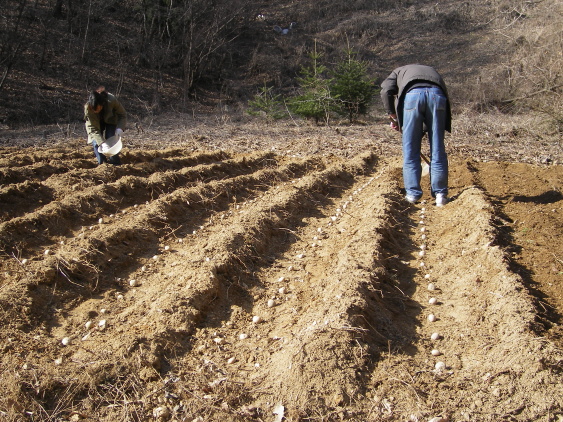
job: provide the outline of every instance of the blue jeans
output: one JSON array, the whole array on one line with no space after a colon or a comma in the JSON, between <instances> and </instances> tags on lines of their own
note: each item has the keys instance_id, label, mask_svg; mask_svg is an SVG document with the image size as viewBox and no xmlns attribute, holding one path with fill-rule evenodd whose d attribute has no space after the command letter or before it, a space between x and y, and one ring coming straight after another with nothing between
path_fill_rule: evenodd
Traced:
<instances>
[{"instance_id":1,"label":"blue jeans","mask_svg":"<svg viewBox=\"0 0 563 422\"><path fill-rule=\"evenodd\" d=\"M99 164L105 163L106 162L110 164L119 165L121 164L119 154L109 157L109 158L99 152L97 143L93 140L92 142L94 153ZM115 135L115 132L118 126L114 125L105 124L101 121L101 129L102 135L104 139L108 139Z\"/></svg>"},{"instance_id":2,"label":"blue jeans","mask_svg":"<svg viewBox=\"0 0 563 422\"><path fill-rule=\"evenodd\" d=\"M421 142L424 134L422 125L426 125L430 147L430 162L431 193L433 197L438 193L448 194L448 161L444 143L447 98L439 87L421 87L412 89L405 95L403 107L402 132L403 156L403 172L404 184L407 195L419 199L422 195L422 190L420 185L421 175Z\"/></svg>"}]
</instances>

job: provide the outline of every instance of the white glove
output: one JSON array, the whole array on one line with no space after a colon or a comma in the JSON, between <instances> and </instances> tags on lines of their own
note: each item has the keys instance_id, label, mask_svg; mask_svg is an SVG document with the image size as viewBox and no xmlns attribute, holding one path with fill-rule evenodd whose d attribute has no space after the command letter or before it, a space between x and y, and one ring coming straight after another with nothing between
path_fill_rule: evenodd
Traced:
<instances>
[{"instance_id":1,"label":"white glove","mask_svg":"<svg viewBox=\"0 0 563 422\"><path fill-rule=\"evenodd\" d=\"M115 132L115 136L117 136L118 137L122 135L123 131L121 128L117 128Z\"/></svg>"}]
</instances>

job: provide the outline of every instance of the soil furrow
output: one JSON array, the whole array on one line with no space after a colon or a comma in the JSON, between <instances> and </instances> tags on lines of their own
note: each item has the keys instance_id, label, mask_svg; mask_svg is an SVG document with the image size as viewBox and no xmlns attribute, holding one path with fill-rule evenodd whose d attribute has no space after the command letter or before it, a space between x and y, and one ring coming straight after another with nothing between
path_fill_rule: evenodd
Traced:
<instances>
[{"instance_id":1,"label":"soil furrow","mask_svg":"<svg viewBox=\"0 0 563 422\"><path fill-rule=\"evenodd\" d=\"M145 258L146 264L128 275L137 278L139 284L134 288L110 288L99 298L78 302L71 299L63 314L54 314L48 331L55 339L65 335L82 346L60 350L60 359L67 362L65 371L72 367L87 369L85 373L92 376L108 364L114 354L135 358L145 372L141 376L151 380L155 370L159 371L169 364L165 357L185 352L190 347L186 337L212 302L213 298L232 287L233 278L238 272L243 278L251 275L251 265L264 265L255 261L257 251L277 250L278 245L271 245L269 241L283 227L300 225L302 211L315 212L313 205L327 200L326 193L337 192L353 181L353 173L364 172L368 157L348 166L328 169L305 177L280 189L273 189L255 202L248 204L248 208L256 208L249 212L233 212L223 223L207 227L191 242L184 241L167 250L162 250L157 259ZM107 323L102 331L97 324L90 329L80 328L88 318L98 324L102 317ZM91 350L94 344L106 344L102 352L94 355ZM159 204L150 204L145 216L159 208ZM77 380L74 387L77 391L85 387ZM125 373L139 369L121 367ZM269 175L256 180L275 180ZM310 194L313 202L304 201ZM277 180L290 180L278 175ZM108 310L100 312L101 306ZM219 185L229 182L215 182Z\"/></svg>"},{"instance_id":2,"label":"soil furrow","mask_svg":"<svg viewBox=\"0 0 563 422\"><path fill-rule=\"evenodd\" d=\"M400 159L384 160L369 153L352 159L279 157L267 152L244 155L208 153L198 157L177 150L159 158L156 151L125 152L130 164L68 170L67 163L44 179L32 178L1 190L2 199L20 201L20 210L5 210L2 237L5 248L0 265L0 415L11 422L22 420L31 412L41 422L57 418L108 421L145 420L267 421L283 414L285 421L441 421L556 420L563 407L562 351L553 340L557 317L541 310L549 305L532 287L536 274L548 278L557 291L559 252L548 231L559 228L560 187L558 168L534 169L532 178L525 175L533 167L453 159L450 165L451 202L442 208L435 207L427 193L419 205L405 203L401 189ZM22 194L45 201L40 208L13 219L13 214L35 206L18 198ZM26 171L41 164L22 154L19 159ZM551 249L536 266L534 252L545 244ZM423 181L425 193L430 185L427 177Z\"/></svg>"},{"instance_id":3,"label":"soil furrow","mask_svg":"<svg viewBox=\"0 0 563 422\"><path fill-rule=\"evenodd\" d=\"M409 282L417 285L412 297L421 306L422 312L407 314L413 325L419 326L410 350L408 343L389 353L376 367L372 376L374 410L370 417L378 418L433 417L450 418L456 420L496 420L503 415L510 414L517 406L523 420L536 420L549 414L554 404L561 405L563 396L542 397L543 385L557 386L561 382L552 370L560 358L556 349L537 337L533 331L535 312L532 299L523 288L522 280L509 269L504 251L494 244L496 233L491 223L494 209L478 188L466 188L445 208L426 211L415 217L421 232L412 239L424 247L410 258L411 266L418 269L418 274ZM480 406L495 407L499 413L485 415L479 411ZM450 400L435 400L437 389L443 398L445 391L452 391ZM467 394L461 398L452 393L462 388ZM472 385L467 385L467 380L473 380ZM451 400L456 400L454 407Z\"/></svg>"},{"instance_id":4,"label":"soil furrow","mask_svg":"<svg viewBox=\"0 0 563 422\"><path fill-rule=\"evenodd\" d=\"M19 244L17 248L37 248L50 244L49 239L54 236L71 237L71 231L78 228L60 224L61 219L69 219L79 226L90 225L100 218L100 210L104 211L105 215L117 213L134 204L151 200L159 196L185 185L195 184L203 180L218 179L248 172L252 172L263 166L272 164L269 158L271 154L268 153L254 157L244 157L239 160L228 160L224 163L187 169L180 172L157 173L146 179L134 176L122 178L115 182L96 186L79 193L75 193L53 203L49 203L36 212L18 218L14 218L0 225L0 244L10 251L10 239L17 237L26 241Z\"/></svg>"},{"instance_id":5,"label":"soil furrow","mask_svg":"<svg viewBox=\"0 0 563 422\"><path fill-rule=\"evenodd\" d=\"M154 201L142 209L113 217L118 221L106 223L104 229L100 226L90 233L71 239L67 239L64 244L56 245L43 260L26 263L27 272L26 279L37 280L33 283L47 283L45 287L40 286L30 293L39 308L40 300L49 289L48 284L62 274L69 281L75 285L67 284L68 289L79 295L88 294L88 290L80 291L80 287L102 287L98 285L99 280L111 286L121 287L121 283L113 284L112 280L127 272L132 264L148 255L157 254L159 247L159 239L171 240L170 236L173 232L175 237L188 233L186 227L193 228L205 223L204 219L208 211L191 213L190 209L203 207L216 213L227 209L234 196L247 196L270 185L277 180L287 180L313 166L319 167L317 160L292 163L283 168L262 170L251 176L242 176L226 181L214 182L195 188L177 190ZM131 252L122 254L124 248ZM234 246L226 248L230 251Z\"/></svg>"},{"instance_id":6,"label":"soil furrow","mask_svg":"<svg viewBox=\"0 0 563 422\"><path fill-rule=\"evenodd\" d=\"M46 181L55 176L63 177L62 185L94 180L109 183L116 180L125 175L133 175L144 177L156 172L171 171L202 164L208 164L229 159L232 155L222 151L210 152L190 153L184 150L167 150L163 151L150 151L127 154L124 160L127 164L117 167L97 166L93 156L89 159L79 159L72 157L55 158L57 154L53 154L53 159L47 164L42 161L30 163L24 158L20 167L12 165L7 168L2 168L0 175L0 184L15 184L27 181ZM65 182L65 177L71 180ZM51 184L56 184L56 180Z\"/></svg>"},{"instance_id":7,"label":"soil furrow","mask_svg":"<svg viewBox=\"0 0 563 422\"><path fill-rule=\"evenodd\" d=\"M8 188L5 194L6 204L3 210L7 215L3 220L12 219L31 212L39 207L45 207L45 202L69 200L67 197L79 196L81 204L93 197L100 197L104 194L112 195L112 192L103 192L103 185L115 186L116 195L125 199L121 206L128 207L132 201L144 202L152 199L156 196L173 190L182 185L192 184L205 180L219 179L236 175L246 171L251 171L262 166L272 165L272 153L253 155L247 156L207 165L201 164L191 168L182 168L177 171L155 172L155 168L140 171L136 168L123 166L118 169L97 168L94 172L72 172L59 176L53 176L39 184L32 184L37 190L46 192L43 196L45 200L37 200L37 194L30 196L24 196L30 189L28 182ZM212 156L205 156L205 161L209 158L219 156L216 154ZM82 207L73 205L72 208L78 210Z\"/></svg>"},{"instance_id":8,"label":"soil furrow","mask_svg":"<svg viewBox=\"0 0 563 422\"><path fill-rule=\"evenodd\" d=\"M393 183L379 178L386 171L384 167L378 175L356 184L354 190L350 190L322 216L311 218L301 234L305 237L282 257L283 266L275 263L265 275L264 290L254 302L252 313L263 317L267 335L262 353L246 352L254 358L249 362L243 360L232 369L225 367L235 381L247 382L248 386L261 391L265 403L273 395L281 403L292 403L294 418L306 416L314 407L327 408L348 404L363 390L365 371L373 357L378 355L381 347L386 347L386 342L380 332L372 331L371 327L392 331L390 327L384 327L383 321L388 321L395 310L389 301L383 307L381 292L390 290L382 268L381 257L383 234L393 203L384 195L397 187ZM245 342L233 341L235 347L225 351L239 360L244 351L237 346ZM351 222L359 218L364 223L358 226ZM377 184L377 192L370 186L374 180ZM242 324L239 317L232 324ZM250 380L246 375L250 370Z\"/></svg>"}]
</instances>

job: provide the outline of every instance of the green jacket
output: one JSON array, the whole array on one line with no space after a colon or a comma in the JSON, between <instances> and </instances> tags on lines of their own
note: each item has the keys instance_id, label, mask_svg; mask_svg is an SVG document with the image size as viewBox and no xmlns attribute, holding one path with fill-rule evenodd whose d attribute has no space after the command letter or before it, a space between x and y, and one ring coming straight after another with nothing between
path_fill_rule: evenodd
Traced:
<instances>
[{"instance_id":1,"label":"green jacket","mask_svg":"<svg viewBox=\"0 0 563 422\"><path fill-rule=\"evenodd\" d=\"M445 128L448 132L451 132L451 113L450 102L446 86L441 76L436 70L429 66L414 64L398 67L385 79L381 85L381 95L384 106L388 114L396 114L398 118L400 127L402 127L403 105L404 97L411 85L417 82L430 82L440 87L446 96L447 100L447 104Z\"/></svg>"},{"instance_id":2,"label":"green jacket","mask_svg":"<svg viewBox=\"0 0 563 422\"><path fill-rule=\"evenodd\" d=\"M84 110L84 116L88 138L88 143L95 141L97 145L101 145L104 141L103 134L101 130L100 117L107 124L113 125L125 131L127 118L126 112L124 108L114 95L108 93L108 101L100 113L95 113L89 108L88 104L85 105Z\"/></svg>"}]
</instances>

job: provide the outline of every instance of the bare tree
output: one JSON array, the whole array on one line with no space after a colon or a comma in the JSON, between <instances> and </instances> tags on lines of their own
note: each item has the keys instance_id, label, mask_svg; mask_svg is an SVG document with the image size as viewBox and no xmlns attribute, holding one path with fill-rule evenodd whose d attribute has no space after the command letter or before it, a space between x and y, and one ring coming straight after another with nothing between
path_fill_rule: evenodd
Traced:
<instances>
[{"instance_id":1,"label":"bare tree","mask_svg":"<svg viewBox=\"0 0 563 422\"><path fill-rule=\"evenodd\" d=\"M155 77L159 78L162 72L171 72L182 77L184 92L189 93L197 82L204 75L219 75L222 63L230 53L228 47L242 32L250 19L254 18L256 11L252 1L246 0L185 0L176 2L146 1L138 0L136 4L139 11L140 28L139 39L139 62L155 70Z\"/></svg>"},{"instance_id":2,"label":"bare tree","mask_svg":"<svg viewBox=\"0 0 563 422\"><path fill-rule=\"evenodd\" d=\"M3 88L5 81L13 67L27 46L28 41L24 35L25 30L24 19L23 19L27 4L27 0L20 0L19 2L11 1L6 1L0 10L3 19L0 20L0 65L1 69L0 84L0 90Z\"/></svg>"}]
</instances>

